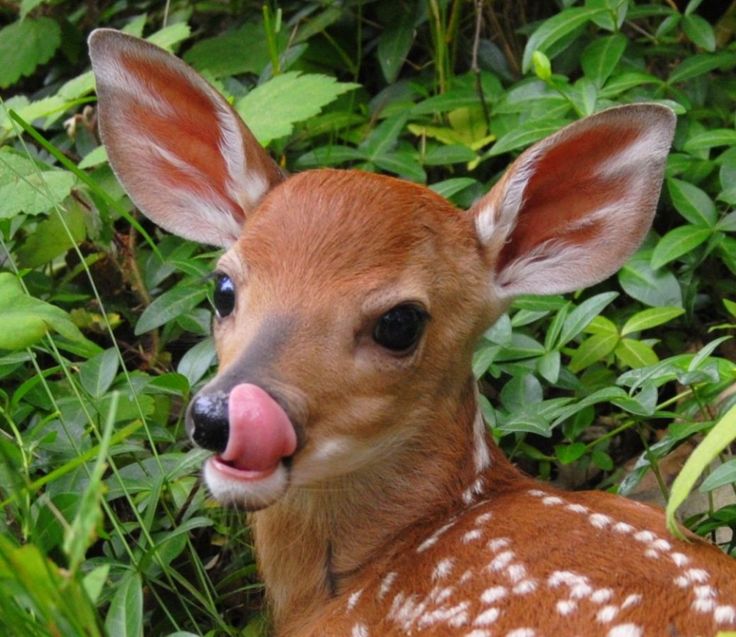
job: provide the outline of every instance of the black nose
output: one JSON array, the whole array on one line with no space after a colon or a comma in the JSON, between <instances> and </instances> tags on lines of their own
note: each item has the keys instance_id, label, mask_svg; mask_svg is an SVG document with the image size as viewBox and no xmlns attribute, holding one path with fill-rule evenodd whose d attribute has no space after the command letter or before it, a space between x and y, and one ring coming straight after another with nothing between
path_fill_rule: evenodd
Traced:
<instances>
[{"instance_id":1,"label":"black nose","mask_svg":"<svg viewBox=\"0 0 736 637\"><path fill-rule=\"evenodd\" d=\"M216 392L209 394L199 394L190 404L187 415L189 434L194 443L205 449L220 453L224 452L227 445L229 432L228 413L228 394L221 392Z\"/></svg>"}]
</instances>

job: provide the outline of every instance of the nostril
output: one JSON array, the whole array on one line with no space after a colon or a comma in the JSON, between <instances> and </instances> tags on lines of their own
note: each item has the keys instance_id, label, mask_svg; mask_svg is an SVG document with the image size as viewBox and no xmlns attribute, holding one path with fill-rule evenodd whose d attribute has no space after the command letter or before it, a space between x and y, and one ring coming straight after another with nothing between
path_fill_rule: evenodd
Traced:
<instances>
[{"instance_id":1,"label":"nostril","mask_svg":"<svg viewBox=\"0 0 736 637\"><path fill-rule=\"evenodd\" d=\"M224 452L227 446L229 433L228 412L228 399L227 394L220 392L214 394L197 396L190 405L189 413L192 424L191 438L196 444L205 449L220 453Z\"/></svg>"}]
</instances>

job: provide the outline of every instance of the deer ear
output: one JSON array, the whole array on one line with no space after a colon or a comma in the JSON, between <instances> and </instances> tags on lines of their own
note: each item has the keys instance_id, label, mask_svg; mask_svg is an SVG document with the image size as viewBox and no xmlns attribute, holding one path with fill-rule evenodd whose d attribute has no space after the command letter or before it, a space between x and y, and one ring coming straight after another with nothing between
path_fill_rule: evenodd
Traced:
<instances>
[{"instance_id":1,"label":"deer ear","mask_svg":"<svg viewBox=\"0 0 736 637\"><path fill-rule=\"evenodd\" d=\"M99 128L112 168L137 206L157 224L171 232L196 241L228 247L239 237L244 219L268 190L284 178L282 173L223 97L185 63L152 44L110 29L97 29L89 38L90 57L97 84Z\"/></svg>"},{"instance_id":2,"label":"deer ear","mask_svg":"<svg viewBox=\"0 0 736 637\"><path fill-rule=\"evenodd\" d=\"M568 292L591 285L613 274L638 247L650 227L660 193L666 157L674 134L675 116L670 109L652 103L613 108L572 124L527 150L515 161L501 180L473 209L477 234L493 265L493 283L500 298L523 294L550 294Z\"/></svg>"}]
</instances>

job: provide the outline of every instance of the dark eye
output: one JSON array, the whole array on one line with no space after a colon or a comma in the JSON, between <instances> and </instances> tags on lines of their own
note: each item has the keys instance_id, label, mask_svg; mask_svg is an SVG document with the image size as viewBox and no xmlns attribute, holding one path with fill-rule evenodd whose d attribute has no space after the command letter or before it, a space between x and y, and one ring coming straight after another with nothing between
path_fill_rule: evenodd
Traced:
<instances>
[{"instance_id":1,"label":"dark eye","mask_svg":"<svg viewBox=\"0 0 736 637\"><path fill-rule=\"evenodd\" d=\"M383 347L394 352L405 352L417 344L421 336L428 316L425 311L415 305L403 304L393 308L379 318L373 330L373 340Z\"/></svg>"},{"instance_id":2,"label":"dark eye","mask_svg":"<svg viewBox=\"0 0 736 637\"><path fill-rule=\"evenodd\" d=\"M223 318L232 313L235 305L235 287L231 278L224 274L218 274L216 279L213 299L215 308L219 317Z\"/></svg>"}]
</instances>

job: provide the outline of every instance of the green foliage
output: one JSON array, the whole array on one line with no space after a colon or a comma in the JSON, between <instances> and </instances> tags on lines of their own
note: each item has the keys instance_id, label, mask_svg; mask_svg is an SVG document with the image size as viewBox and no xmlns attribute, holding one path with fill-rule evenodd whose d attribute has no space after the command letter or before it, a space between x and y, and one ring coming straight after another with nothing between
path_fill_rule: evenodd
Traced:
<instances>
[{"instance_id":1,"label":"green foliage","mask_svg":"<svg viewBox=\"0 0 736 637\"><path fill-rule=\"evenodd\" d=\"M736 487L732 387L736 374L732 337L736 320L736 126L736 48L732 21L694 0L680 11L664 0L573 0L558 3L494 2L495 14L474 15L474 3L403 0L334 3L288 2L263 7L245 3L179 3L123 2L102 5L28 0L2 8L7 25L0 30L0 86L11 89L0 110L0 553L0 617L0 632L9 635L114 635L264 634L260 588L243 519L213 505L197 481L203 455L186 443L182 408L214 369L208 274L217 255L158 231L138 216L111 173L95 127L93 86L83 41L93 25L122 28L176 52L214 82L287 171L331 165L392 173L427 185L461 207L470 207L524 148L577 118L616 104L655 100L675 109L679 122L655 226L639 252L610 281L571 297L519 298L481 339L472 367L483 386L482 408L496 438L515 462L544 479L580 476L567 485L633 492L645 474L653 473L668 496L662 462L677 446L701 443L671 490L670 516L703 473L702 492ZM736 507L705 504L685 523L702 536L736 528ZM721 547L734 554L734 540Z\"/></svg>"}]
</instances>

